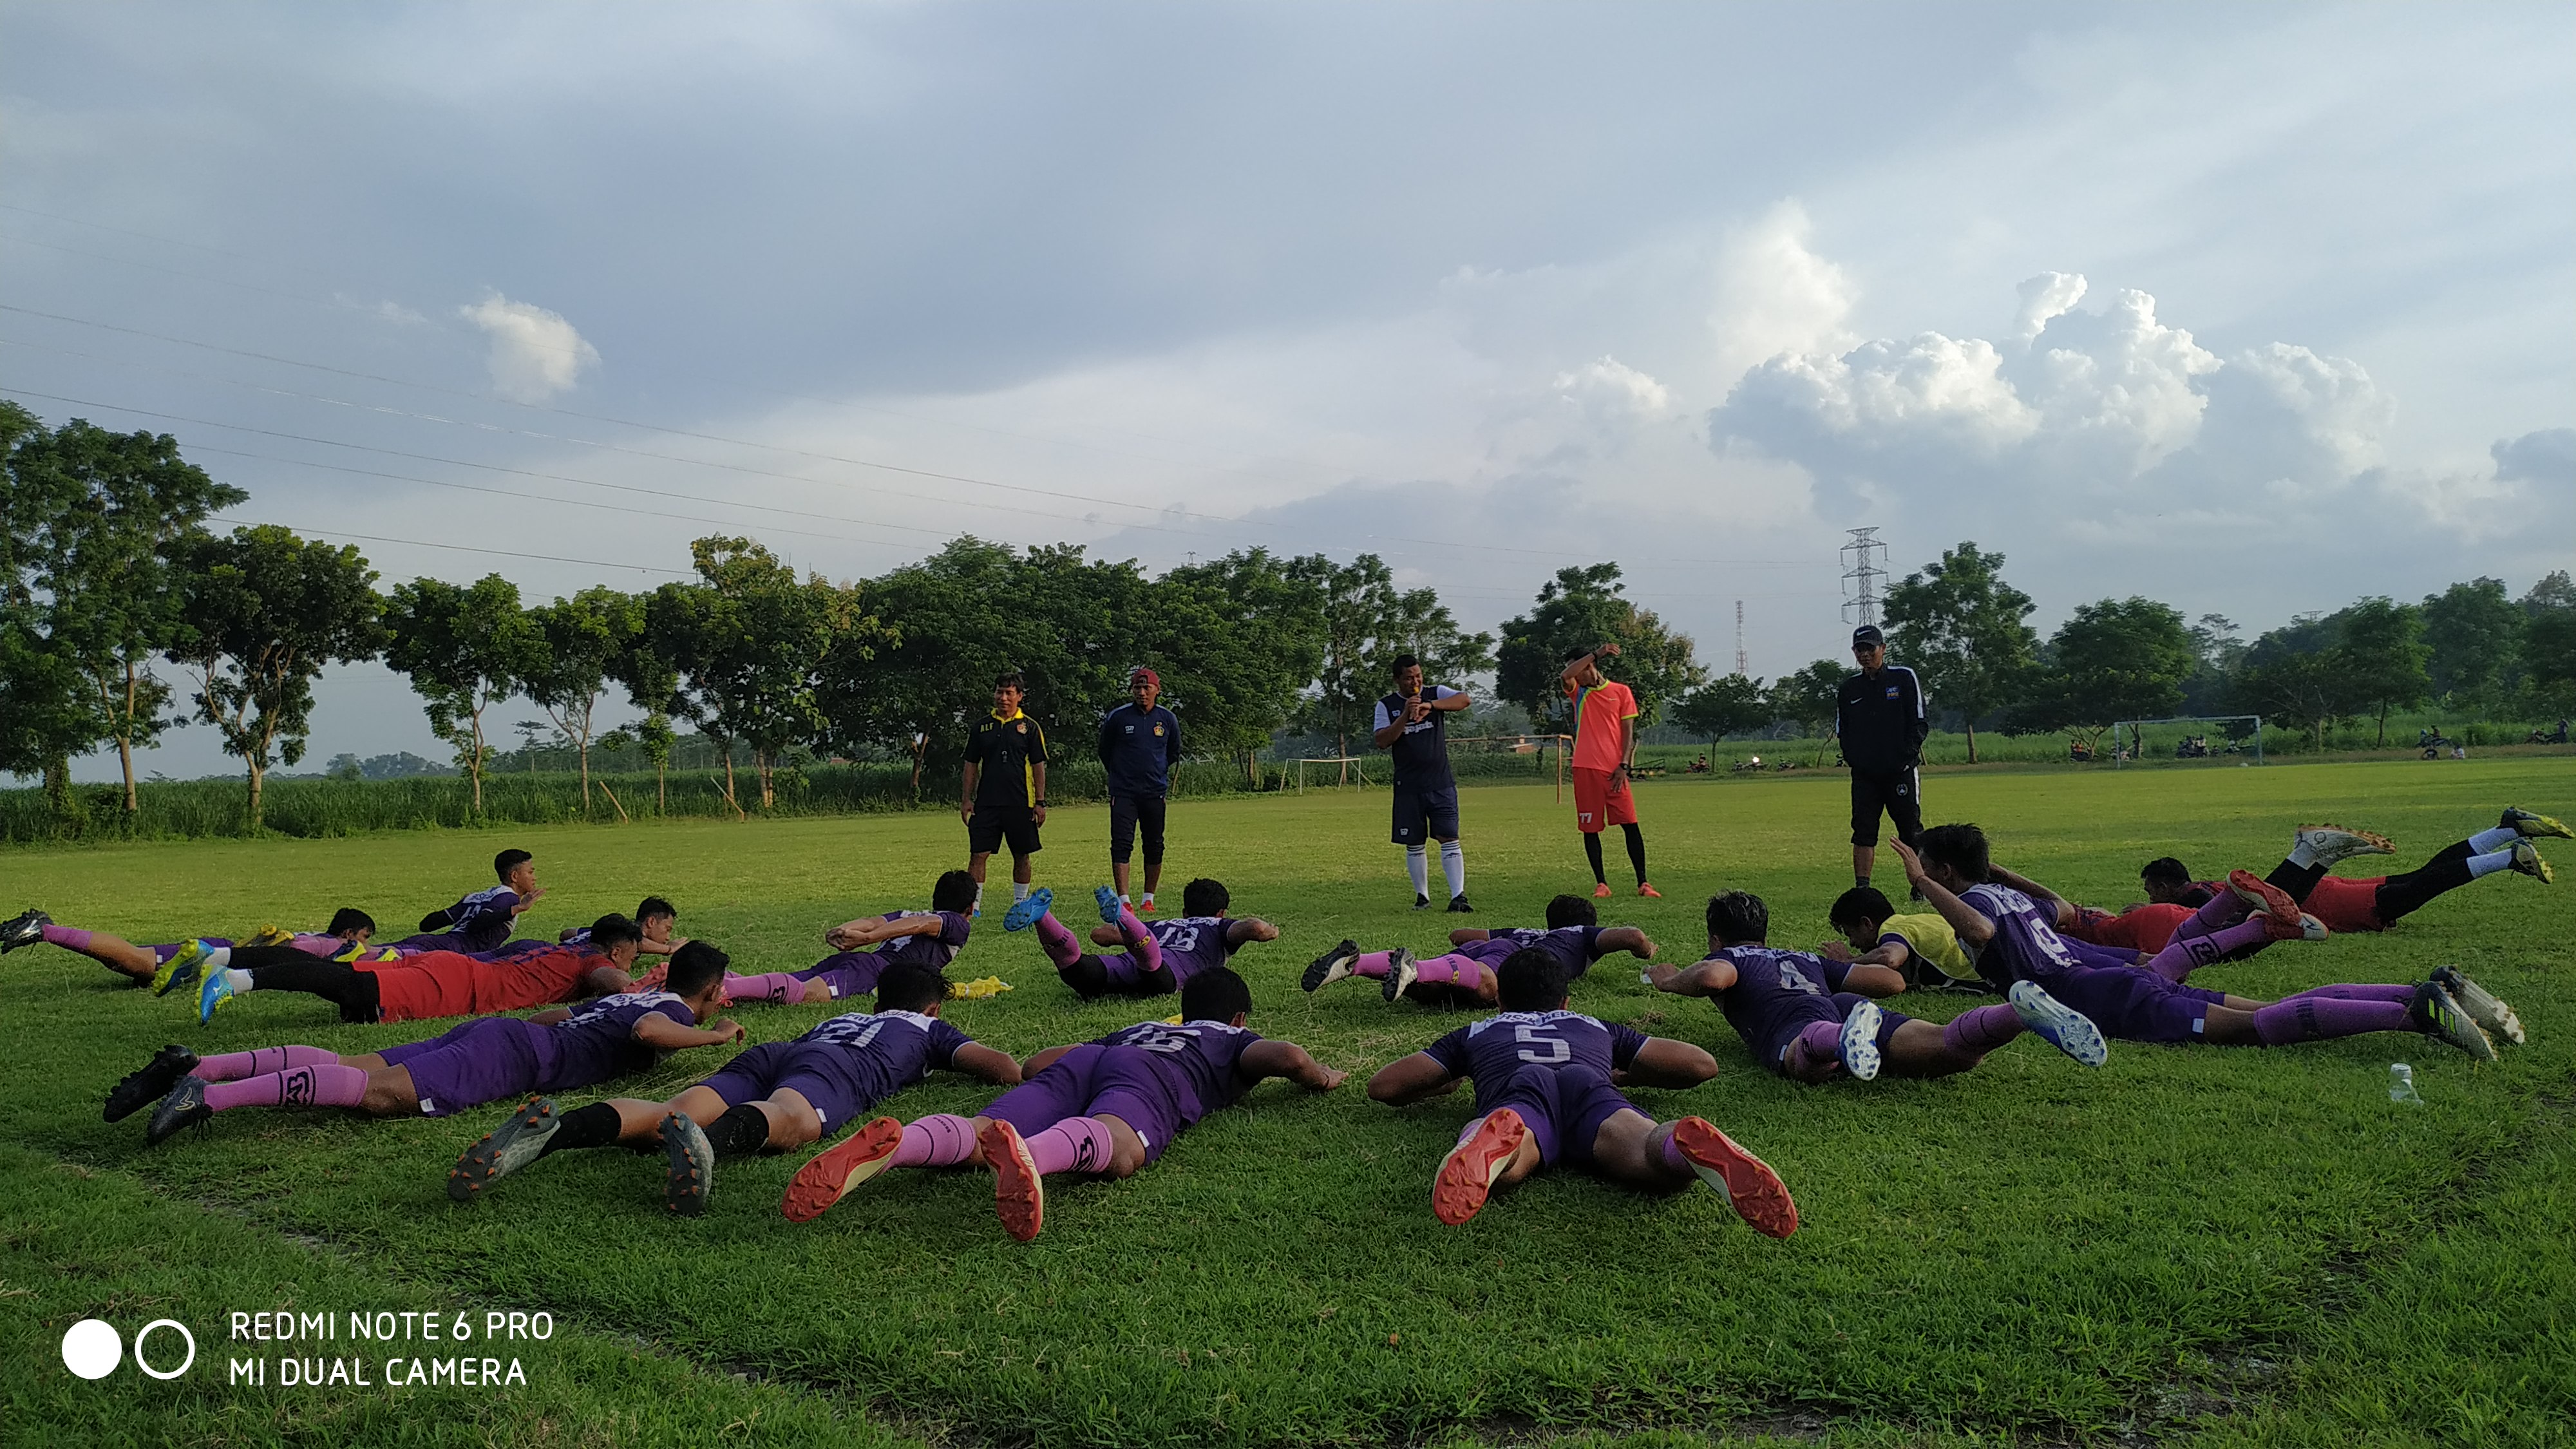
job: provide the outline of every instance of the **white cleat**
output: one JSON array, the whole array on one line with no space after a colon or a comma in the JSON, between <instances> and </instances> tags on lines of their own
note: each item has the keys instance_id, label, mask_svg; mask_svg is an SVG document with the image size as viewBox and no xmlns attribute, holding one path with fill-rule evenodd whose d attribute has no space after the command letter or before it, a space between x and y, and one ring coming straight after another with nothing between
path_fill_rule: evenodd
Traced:
<instances>
[{"instance_id":1,"label":"white cleat","mask_svg":"<svg viewBox=\"0 0 2576 1449\"><path fill-rule=\"evenodd\" d=\"M2445 965L2435 969L2431 979L2450 995L2463 1014L2489 1032L2519 1046L2527 1043L2526 1033L2516 1014L2509 1005L2466 976L2457 966Z\"/></svg>"},{"instance_id":2,"label":"white cleat","mask_svg":"<svg viewBox=\"0 0 2576 1449\"><path fill-rule=\"evenodd\" d=\"M2351 856L2394 853L2393 842L2387 837L2370 832L2350 830L2329 824L2298 826L2293 847L2304 847L2312 860L2319 866L2330 866Z\"/></svg>"},{"instance_id":3,"label":"white cleat","mask_svg":"<svg viewBox=\"0 0 2576 1449\"><path fill-rule=\"evenodd\" d=\"M2481 1061L2495 1061L2497 1053L2486 1031L2468 1016L2439 981L2428 981L2419 986L2413 1014L2419 1030L2442 1039Z\"/></svg>"},{"instance_id":4,"label":"white cleat","mask_svg":"<svg viewBox=\"0 0 2576 1449\"><path fill-rule=\"evenodd\" d=\"M1874 1001L1864 998L1856 1003L1843 1021L1839 1035L1839 1051L1845 1069L1857 1081L1873 1081L1881 1068L1881 1054L1875 1039L1883 1025L1884 1013Z\"/></svg>"},{"instance_id":5,"label":"white cleat","mask_svg":"<svg viewBox=\"0 0 2576 1449\"><path fill-rule=\"evenodd\" d=\"M2098 1068L2107 1062L2107 1042L2092 1019L2056 1000L2034 982L2017 980L2007 993L2009 1003L2028 1029L2083 1066Z\"/></svg>"}]
</instances>

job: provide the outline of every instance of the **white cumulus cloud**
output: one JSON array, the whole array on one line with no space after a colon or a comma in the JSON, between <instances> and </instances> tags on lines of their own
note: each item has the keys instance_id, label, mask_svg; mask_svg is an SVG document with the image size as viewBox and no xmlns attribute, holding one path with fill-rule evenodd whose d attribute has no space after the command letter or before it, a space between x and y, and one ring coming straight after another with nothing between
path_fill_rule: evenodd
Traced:
<instances>
[{"instance_id":1,"label":"white cumulus cloud","mask_svg":"<svg viewBox=\"0 0 2576 1449\"><path fill-rule=\"evenodd\" d=\"M565 317L550 310L495 293L478 303L458 309L460 315L484 331L489 343L487 363L495 390L514 401L541 403L575 386L584 370L600 362L600 354Z\"/></svg>"}]
</instances>

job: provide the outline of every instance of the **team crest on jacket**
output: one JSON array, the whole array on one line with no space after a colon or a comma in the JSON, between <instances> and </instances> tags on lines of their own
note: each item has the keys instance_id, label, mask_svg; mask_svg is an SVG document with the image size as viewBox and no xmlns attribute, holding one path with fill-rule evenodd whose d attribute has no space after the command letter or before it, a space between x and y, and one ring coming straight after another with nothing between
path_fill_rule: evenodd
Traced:
<instances>
[{"instance_id":1,"label":"team crest on jacket","mask_svg":"<svg viewBox=\"0 0 2576 1449\"><path fill-rule=\"evenodd\" d=\"M1028 727L1025 722L1021 722L1015 725L1016 732L1026 733Z\"/></svg>"},{"instance_id":2,"label":"team crest on jacket","mask_svg":"<svg viewBox=\"0 0 2576 1449\"><path fill-rule=\"evenodd\" d=\"M1165 733L1164 727L1158 723L1153 726L1153 734L1159 737Z\"/></svg>"}]
</instances>

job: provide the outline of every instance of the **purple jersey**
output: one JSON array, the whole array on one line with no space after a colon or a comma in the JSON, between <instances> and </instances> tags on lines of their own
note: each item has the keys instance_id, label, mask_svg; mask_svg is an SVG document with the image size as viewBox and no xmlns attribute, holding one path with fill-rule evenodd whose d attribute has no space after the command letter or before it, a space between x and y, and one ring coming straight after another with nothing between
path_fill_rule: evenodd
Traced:
<instances>
[{"instance_id":1,"label":"purple jersey","mask_svg":"<svg viewBox=\"0 0 2576 1449\"><path fill-rule=\"evenodd\" d=\"M846 1055L851 1074L866 1090L863 1099L871 1103L924 1079L931 1069L951 1069L957 1049L973 1044L971 1038L941 1019L909 1011L890 1010L876 1013L852 1013L828 1019L796 1040L799 1046L829 1046Z\"/></svg>"},{"instance_id":2,"label":"purple jersey","mask_svg":"<svg viewBox=\"0 0 2576 1449\"><path fill-rule=\"evenodd\" d=\"M1474 1080L1480 1112L1501 1095L1514 1075L1534 1067L1551 1071L1571 1065L1594 1068L1606 1082L1614 1070L1626 1068L1649 1038L1625 1025L1606 1024L1582 1013L1557 1010L1542 1012L1502 1012L1453 1031L1423 1050L1453 1076Z\"/></svg>"},{"instance_id":3,"label":"purple jersey","mask_svg":"<svg viewBox=\"0 0 2576 1449\"><path fill-rule=\"evenodd\" d=\"M1230 940L1231 921L1223 917L1186 917L1148 922L1145 926L1160 947L1162 968L1170 974L1175 990L1203 971L1227 964L1236 947Z\"/></svg>"},{"instance_id":4,"label":"purple jersey","mask_svg":"<svg viewBox=\"0 0 2576 1449\"><path fill-rule=\"evenodd\" d=\"M1581 977L1600 953L1597 942L1602 930L1594 926L1570 926L1556 929L1528 928L1498 928L1489 931L1487 941L1473 957L1489 965L1498 965L1512 953L1522 949L1540 949L1557 958L1566 967L1568 981Z\"/></svg>"},{"instance_id":5,"label":"purple jersey","mask_svg":"<svg viewBox=\"0 0 2576 1449\"><path fill-rule=\"evenodd\" d=\"M1156 1075L1171 1092L1180 1127L1192 1126L1208 1112L1233 1103L1247 1087L1237 1067L1242 1054L1263 1039L1251 1030L1202 1019L1175 1026L1160 1022L1142 1023L1098 1039L1095 1044L1107 1048L1131 1047L1150 1054Z\"/></svg>"},{"instance_id":6,"label":"purple jersey","mask_svg":"<svg viewBox=\"0 0 2576 1449\"><path fill-rule=\"evenodd\" d=\"M572 1017L542 1031L552 1049L553 1062L540 1081L539 1091L558 1092L588 1086L653 1066L663 1053L636 1038L636 1027L648 1016L662 1016L686 1028L697 1025L694 1015L678 996L667 992L643 992L606 996L574 1008Z\"/></svg>"},{"instance_id":7,"label":"purple jersey","mask_svg":"<svg viewBox=\"0 0 2576 1449\"><path fill-rule=\"evenodd\" d=\"M885 912L879 919L890 923L936 916L941 927L936 933L899 937L879 944L872 953L880 957L882 966L904 963L920 965L941 972L966 947L971 927L970 916L961 913L944 911L899 911Z\"/></svg>"},{"instance_id":8,"label":"purple jersey","mask_svg":"<svg viewBox=\"0 0 2576 1449\"><path fill-rule=\"evenodd\" d=\"M1727 959L1737 971L1737 983L1720 993L1717 1004L1729 1024L1758 1057L1768 1061L1775 1047L1819 1017L1815 1004L1826 1003L1829 1014L1832 995L1841 990L1851 966L1806 953L1758 946L1735 946L1715 951L1710 959Z\"/></svg>"},{"instance_id":9,"label":"purple jersey","mask_svg":"<svg viewBox=\"0 0 2576 1449\"><path fill-rule=\"evenodd\" d=\"M2085 967L2128 967L2137 965L2136 952L2099 947L2062 937L2055 928L2054 913L2018 890L1991 883L1971 887L1961 899L1994 922L1997 930L1975 957L1980 974L2000 989L2018 980L2030 980L2044 987L2063 973Z\"/></svg>"}]
</instances>

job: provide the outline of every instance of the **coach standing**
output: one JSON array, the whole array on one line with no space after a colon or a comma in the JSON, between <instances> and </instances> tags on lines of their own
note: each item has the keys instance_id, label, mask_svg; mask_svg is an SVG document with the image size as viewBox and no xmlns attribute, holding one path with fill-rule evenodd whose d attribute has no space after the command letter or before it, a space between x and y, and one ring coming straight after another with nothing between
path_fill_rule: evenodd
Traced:
<instances>
[{"instance_id":1,"label":"coach standing","mask_svg":"<svg viewBox=\"0 0 2576 1449\"><path fill-rule=\"evenodd\" d=\"M1415 909L1429 906L1427 842L1439 840L1451 912L1468 913L1456 786L1446 748L1445 715L1471 706L1467 693L1445 686L1426 686L1424 669L1414 655L1402 654L1391 662L1394 692L1381 698L1375 709L1372 740L1377 747L1390 751L1394 770L1392 840L1406 849L1408 874L1416 894Z\"/></svg>"},{"instance_id":2,"label":"coach standing","mask_svg":"<svg viewBox=\"0 0 2576 1449\"><path fill-rule=\"evenodd\" d=\"M977 886L975 914L979 914L989 855L1006 842L1013 856L1014 904L1029 897L1034 855L1041 849L1040 829L1045 821L1047 747L1041 726L1022 712L1024 678L1016 671L1005 671L995 681L992 713L970 729L964 758L960 814L969 831L969 871Z\"/></svg>"},{"instance_id":3,"label":"coach standing","mask_svg":"<svg viewBox=\"0 0 2576 1449\"><path fill-rule=\"evenodd\" d=\"M1138 666L1130 673L1131 698L1102 718L1097 753L1104 768L1111 809L1111 862L1114 887L1122 904L1129 902L1130 861L1139 825L1143 833L1145 880L1137 915L1153 915L1164 853L1166 805L1170 769L1180 759L1179 722L1173 712L1158 705L1159 677L1150 667Z\"/></svg>"},{"instance_id":4,"label":"coach standing","mask_svg":"<svg viewBox=\"0 0 2576 1449\"><path fill-rule=\"evenodd\" d=\"M1845 680L1839 692L1837 726L1844 758L1850 769L1853 868L1856 887L1869 887L1882 810L1893 823L1899 839L1910 847L1918 845L1923 831L1919 793L1920 750L1929 730L1925 694L1913 670L1885 663L1885 638L1878 626L1865 624L1853 631L1852 650L1860 670Z\"/></svg>"}]
</instances>

